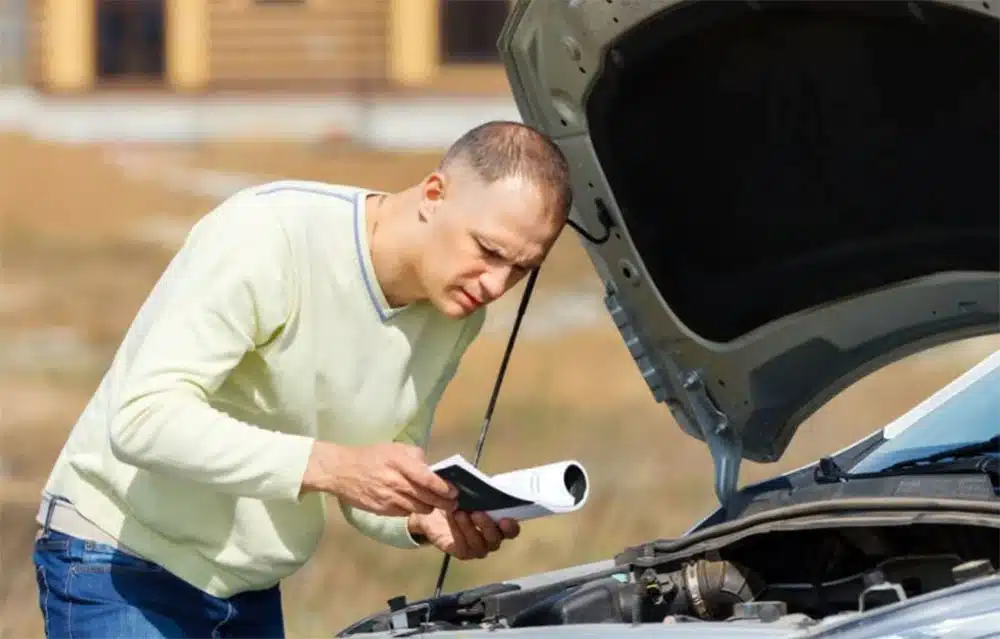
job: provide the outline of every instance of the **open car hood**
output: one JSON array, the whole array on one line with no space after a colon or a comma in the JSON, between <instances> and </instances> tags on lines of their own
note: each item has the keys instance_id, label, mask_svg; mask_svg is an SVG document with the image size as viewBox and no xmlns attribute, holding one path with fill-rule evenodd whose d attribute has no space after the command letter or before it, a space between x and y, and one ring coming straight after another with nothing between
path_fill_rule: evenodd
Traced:
<instances>
[{"instance_id":1,"label":"open car hood","mask_svg":"<svg viewBox=\"0 0 1000 639\"><path fill-rule=\"evenodd\" d=\"M716 465L716 492L723 502L736 489L741 459L765 462L779 460L801 422L850 383L901 357L947 342L998 330L1000 172L998 130L1000 58L997 1L930 1L518 0L500 36L499 46L522 120L554 137L570 160L575 198L573 220L591 236L582 242L606 288L608 308L655 399L666 403L685 432L708 443Z\"/></svg>"}]
</instances>

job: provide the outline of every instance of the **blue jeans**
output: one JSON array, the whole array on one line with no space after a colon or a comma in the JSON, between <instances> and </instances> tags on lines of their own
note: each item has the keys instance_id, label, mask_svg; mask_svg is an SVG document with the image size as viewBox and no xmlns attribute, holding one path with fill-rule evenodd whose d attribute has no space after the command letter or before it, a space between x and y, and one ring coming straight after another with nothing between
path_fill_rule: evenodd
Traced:
<instances>
[{"instance_id":1,"label":"blue jeans","mask_svg":"<svg viewBox=\"0 0 1000 639\"><path fill-rule=\"evenodd\" d=\"M110 639L125 638L147 639L172 637L229 638L284 638L280 590L277 586L266 590L242 593L228 599L221 599L206 594L157 565L103 544L83 540L47 529L36 541L33 554L46 637L79 639L92 638Z\"/></svg>"}]
</instances>

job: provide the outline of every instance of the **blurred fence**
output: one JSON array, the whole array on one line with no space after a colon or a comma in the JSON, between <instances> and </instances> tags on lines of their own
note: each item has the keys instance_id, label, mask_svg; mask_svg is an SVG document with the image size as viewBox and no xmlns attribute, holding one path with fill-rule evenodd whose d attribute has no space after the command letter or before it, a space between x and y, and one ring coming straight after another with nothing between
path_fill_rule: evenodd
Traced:
<instances>
[{"instance_id":1,"label":"blurred fence","mask_svg":"<svg viewBox=\"0 0 1000 639\"><path fill-rule=\"evenodd\" d=\"M0 84L21 84L25 82L25 71L27 64L27 50L28 24L26 4L29 0L0 0Z\"/></svg>"}]
</instances>

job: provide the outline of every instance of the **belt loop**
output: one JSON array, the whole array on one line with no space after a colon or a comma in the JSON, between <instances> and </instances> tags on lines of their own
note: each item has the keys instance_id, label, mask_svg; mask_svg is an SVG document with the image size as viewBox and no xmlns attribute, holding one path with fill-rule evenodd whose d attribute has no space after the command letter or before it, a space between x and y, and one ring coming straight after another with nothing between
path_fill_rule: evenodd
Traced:
<instances>
[{"instance_id":1,"label":"belt loop","mask_svg":"<svg viewBox=\"0 0 1000 639\"><path fill-rule=\"evenodd\" d=\"M67 504L70 501L60 496L52 495L47 495L46 498L47 502L46 507L46 512L43 525L43 534L48 534L50 531L51 520L53 515L54 510L58 504L59 501L65 501Z\"/></svg>"},{"instance_id":2,"label":"belt loop","mask_svg":"<svg viewBox=\"0 0 1000 639\"><path fill-rule=\"evenodd\" d=\"M55 499L48 496L46 508L46 512L44 520L42 533L46 535L50 533L50 527L52 516L56 503Z\"/></svg>"}]
</instances>

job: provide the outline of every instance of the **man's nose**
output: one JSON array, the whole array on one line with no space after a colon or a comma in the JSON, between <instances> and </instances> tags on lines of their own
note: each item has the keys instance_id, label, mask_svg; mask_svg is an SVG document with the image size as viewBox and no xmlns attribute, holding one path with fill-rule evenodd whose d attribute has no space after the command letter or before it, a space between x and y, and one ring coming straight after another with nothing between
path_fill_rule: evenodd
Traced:
<instances>
[{"instance_id":1,"label":"man's nose","mask_svg":"<svg viewBox=\"0 0 1000 639\"><path fill-rule=\"evenodd\" d=\"M487 296L486 302L492 301L498 298L504 293L506 285L510 276L510 268L505 266L499 266L490 269L481 276L480 282Z\"/></svg>"}]
</instances>

